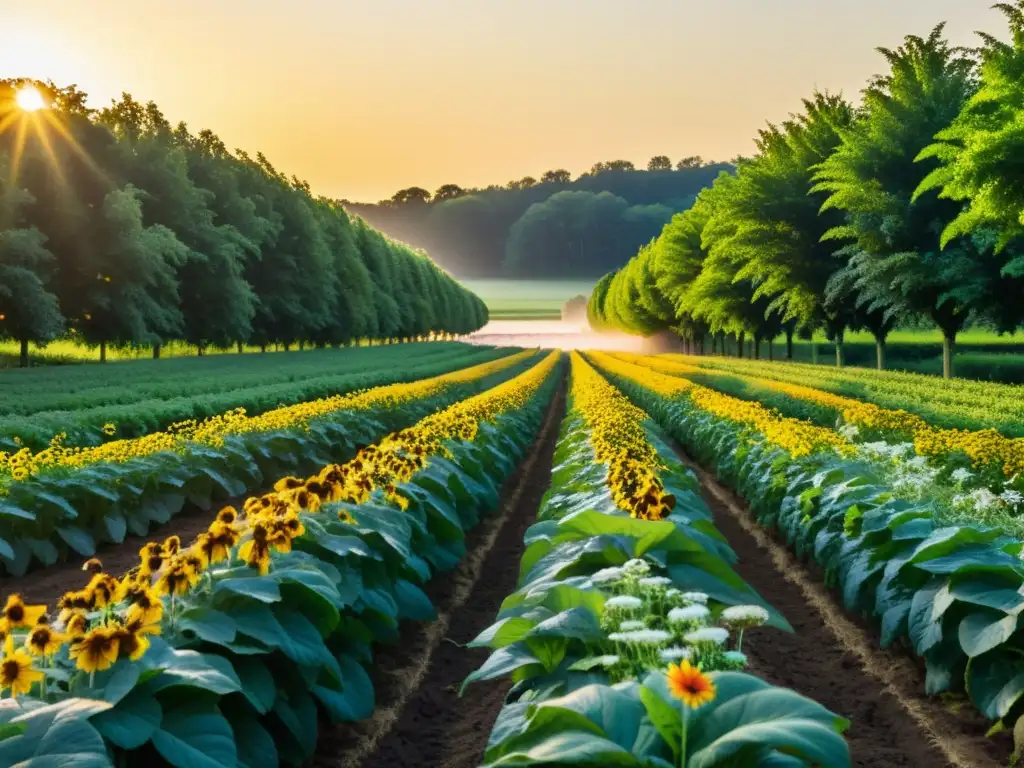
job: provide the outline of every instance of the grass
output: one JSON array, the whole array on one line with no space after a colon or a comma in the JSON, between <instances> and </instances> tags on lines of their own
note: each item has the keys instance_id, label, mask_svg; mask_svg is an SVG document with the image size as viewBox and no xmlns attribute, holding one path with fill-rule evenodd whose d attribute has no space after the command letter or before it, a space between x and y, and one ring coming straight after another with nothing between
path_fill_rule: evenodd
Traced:
<instances>
[{"instance_id":1,"label":"grass","mask_svg":"<svg viewBox=\"0 0 1024 768\"><path fill-rule=\"evenodd\" d=\"M465 286L479 295L487 305L491 318L495 320L560 320L562 305L569 299L578 295L588 296L597 280L519 280L482 279L461 281Z\"/></svg>"}]
</instances>

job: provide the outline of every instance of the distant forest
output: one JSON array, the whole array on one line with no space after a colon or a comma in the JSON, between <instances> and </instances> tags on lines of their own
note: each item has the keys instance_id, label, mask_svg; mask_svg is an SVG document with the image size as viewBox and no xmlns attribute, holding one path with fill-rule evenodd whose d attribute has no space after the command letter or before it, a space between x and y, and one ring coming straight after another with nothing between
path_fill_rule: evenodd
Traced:
<instances>
[{"instance_id":1,"label":"distant forest","mask_svg":"<svg viewBox=\"0 0 1024 768\"><path fill-rule=\"evenodd\" d=\"M426 250L437 263L460 278L595 278L626 263L639 247L658 235L673 214L690 208L700 190L710 186L719 174L735 170L731 163L705 162L699 157L687 157L673 164L668 156L655 156L643 170L626 160L600 162L574 180L566 169L548 170L538 179L529 176L503 186L493 185L483 189L463 188L455 184L445 184L432 193L420 187L405 188L377 204L345 203L345 207L388 235Z\"/></svg>"}]
</instances>

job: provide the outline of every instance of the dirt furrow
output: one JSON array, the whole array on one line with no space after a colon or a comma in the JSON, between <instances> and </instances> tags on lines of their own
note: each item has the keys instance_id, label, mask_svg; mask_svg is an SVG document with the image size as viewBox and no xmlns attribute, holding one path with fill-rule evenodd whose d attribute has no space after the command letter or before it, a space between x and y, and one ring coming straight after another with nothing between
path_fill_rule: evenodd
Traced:
<instances>
[{"instance_id":1,"label":"dirt furrow","mask_svg":"<svg viewBox=\"0 0 1024 768\"><path fill-rule=\"evenodd\" d=\"M792 624L794 634L763 627L746 633L743 646L753 672L772 683L794 689L853 721L847 735L855 766L866 768L945 768L995 768L1005 764L1009 751L1006 740L994 741L984 737L986 725L982 718L968 711L969 704L957 713L923 696L923 678L914 663L901 652L881 650L870 628L848 617L817 576L798 561L753 520L745 504L708 473L681 454L680 458L699 475L703 496L713 512L715 524L738 555L737 572Z\"/></svg>"},{"instance_id":2,"label":"dirt furrow","mask_svg":"<svg viewBox=\"0 0 1024 768\"><path fill-rule=\"evenodd\" d=\"M467 538L468 556L452 574L439 575L425 587L438 612L438 619L429 624L407 622L402 628L402 639L398 646L378 649L371 674L378 699L373 718L360 723L324 726L314 763L319 768L472 768L479 765L491 729L511 684L502 681L472 684L461 698L457 693L462 680L485 661L490 651L460 647L493 622L503 599L516 588L525 530L534 522L541 499L549 484L558 428L565 411L564 387L553 399L537 442L503 489L500 512L484 519Z\"/></svg>"}]
</instances>

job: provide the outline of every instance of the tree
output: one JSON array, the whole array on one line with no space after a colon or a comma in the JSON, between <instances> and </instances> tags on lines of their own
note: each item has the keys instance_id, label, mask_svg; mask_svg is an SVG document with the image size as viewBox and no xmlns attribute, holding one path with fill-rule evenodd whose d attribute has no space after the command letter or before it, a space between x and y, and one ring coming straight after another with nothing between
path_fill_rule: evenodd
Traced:
<instances>
[{"instance_id":1,"label":"tree","mask_svg":"<svg viewBox=\"0 0 1024 768\"><path fill-rule=\"evenodd\" d=\"M392 203L396 205L425 204L429 202L431 197L430 192L423 188L414 186L400 190L393 195L391 199Z\"/></svg>"},{"instance_id":2,"label":"tree","mask_svg":"<svg viewBox=\"0 0 1024 768\"><path fill-rule=\"evenodd\" d=\"M28 351L29 343L45 344L58 336L64 329L64 319L60 311L57 298L48 284L48 276L53 267L54 257L46 248L46 237L35 227L25 228L18 211L34 200L25 190L10 189L4 181L9 178L7 162L0 162L0 338L16 339L20 344L20 366L27 367L29 363Z\"/></svg>"},{"instance_id":3,"label":"tree","mask_svg":"<svg viewBox=\"0 0 1024 768\"><path fill-rule=\"evenodd\" d=\"M466 194L466 191L461 187L455 184L445 184L438 188L434 194L433 199L435 203L457 198Z\"/></svg>"},{"instance_id":4,"label":"tree","mask_svg":"<svg viewBox=\"0 0 1024 768\"><path fill-rule=\"evenodd\" d=\"M545 171L541 178L541 183L569 183L571 180L571 174L568 170L562 169Z\"/></svg>"},{"instance_id":5,"label":"tree","mask_svg":"<svg viewBox=\"0 0 1024 768\"><path fill-rule=\"evenodd\" d=\"M909 35L897 50L880 49L891 70L873 79L865 92L859 121L843 135L842 145L821 165L815 190L829 194L822 210L845 212L845 222L824 235L826 239L851 239L857 259L852 259L846 283L870 297L870 306L890 317L917 313L929 317L943 332L944 376L952 376L953 344L973 308L985 311L983 302L968 300L963 290L980 278L986 248L981 239L962 238L943 251L940 234L959 214L962 205L931 192L915 196L915 191L937 164L934 160L915 161L916 156L956 117L975 91L975 62L969 53L950 46L943 38L943 25L937 26L927 38Z\"/></svg>"},{"instance_id":6,"label":"tree","mask_svg":"<svg viewBox=\"0 0 1024 768\"><path fill-rule=\"evenodd\" d=\"M130 345L150 344L180 335L183 319L177 304L176 270L188 257L188 250L170 229L162 225L146 226L143 222L141 191L129 185L106 195L91 235L90 258L80 265L77 277L83 310L76 326L87 343L100 345L100 361L105 361L107 344Z\"/></svg>"},{"instance_id":7,"label":"tree","mask_svg":"<svg viewBox=\"0 0 1024 768\"><path fill-rule=\"evenodd\" d=\"M651 158L647 165L647 171L665 171L672 170L672 164L670 158L665 155L658 155Z\"/></svg>"},{"instance_id":8,"label":"tree","mask_svg":"<svg viewBox=\"0 0 1024 768\"><path fill-rule=\"evenodd\" d=\"M690 156L680 159L676 164L676 170L680 171L701 168L704 164L702 157L698 155L699 156Z\"/></svg>"},{"instance_id":9,"label":"tree","mask_svg":"<svg viewBox=\"0 0 1024 768\"><path fill-rule=\"evenodd\" d=\"M836 346L836 364L842 366L843 334L854 323L854 301L825 303L826 286L830 277L843 263L832 254L838 248L834 240L823 241L823 236L844 223L844 215L836 210L819 211L828 196L824 190L812 191L814 169L831 155L840 142L840 132L851 126L853 109L842 97L818 93L803 102L804 110L779 126L771 125L759 132L757 156L740 163L728 206L719 211L737 230L727 239L728 257L737 267L735 281L748 281L754 288L753 299L767 299L767 312L777 314L781 321L812 328L823 325Z\"/></svg>"},{"instance_id":10,"label":"tree","mask_svg":"<svg viewBox=\"0 0 1024 768\"><path fill-rule=\"evenodd\" d=\"M561 319L566 322L577 323L586 320L587 302L587 297L583 295L577 295L567 300L563 305L561 309Z\"/></svg>"}]
</instances>

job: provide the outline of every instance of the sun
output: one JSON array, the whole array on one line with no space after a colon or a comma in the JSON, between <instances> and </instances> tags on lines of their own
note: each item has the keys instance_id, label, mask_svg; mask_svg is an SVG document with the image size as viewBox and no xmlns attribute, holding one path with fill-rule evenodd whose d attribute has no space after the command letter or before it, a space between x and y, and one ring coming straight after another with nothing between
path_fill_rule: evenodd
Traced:
<instances>
[{"instance_id":1,"label":"sun","mask_svg":"<svg viewBox=\"0 0 1024 768\"><path fill-rule=\"evenodd\" d=\"M24 86L18 90L15 96L16 103L20 109L26 112L33 112L44 108L46 105L42 95L38 89L33 86Z\"/></svg>"}]
</instances>

